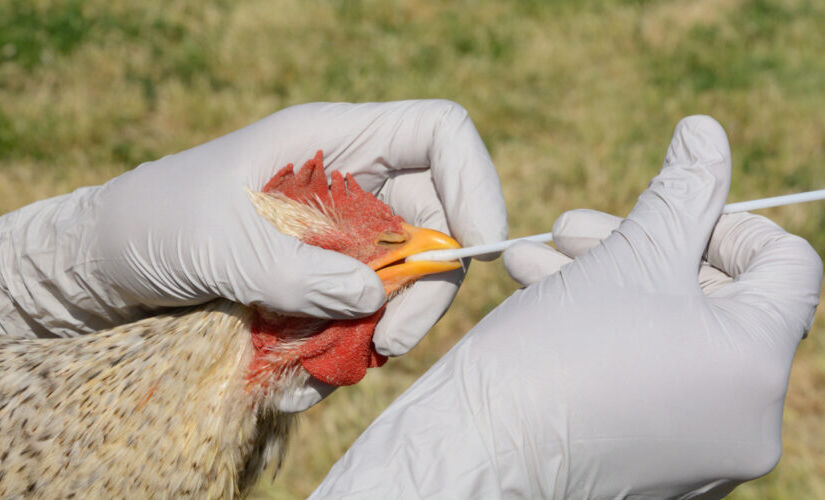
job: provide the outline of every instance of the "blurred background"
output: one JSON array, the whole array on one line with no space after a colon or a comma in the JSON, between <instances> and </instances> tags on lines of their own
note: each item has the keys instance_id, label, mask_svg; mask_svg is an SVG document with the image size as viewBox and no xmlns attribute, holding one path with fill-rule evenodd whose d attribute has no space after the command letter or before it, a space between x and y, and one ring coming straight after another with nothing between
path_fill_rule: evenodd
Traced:
<instances>
[{"instance_id":1,"label":"blurred background","mask_svg":"<svg viewBox=\"0 0 825 500\"><path fill-rule=\"evenodd\" d=\"M458 101L468 109L499 170L508 204L512 237L550 230L554 219L565 210L586 206L624 216L659 168L676 122L687 114L710 113L726 127L734 153L730 202L825 187L825 28L825 4L813 0L541 1L262 1L0 0L0 213L85 185L99 184L141 163L202 143L290 105L313 101L366 101L437 97ZM275 481L264 479L254 493L255 498L293 499L306 496L371 420L515 287L498 263L476 263L451 310L412 354L371 372L359 386L340 390L304 416L283 469ZM737 489L732 498L825 498L825 330L821 309L808 339L802 342L794 364L785 411L783 459L770 475ZM811 203L761 212L825 252L825 203Z\"/></svg>"}]
</instances>

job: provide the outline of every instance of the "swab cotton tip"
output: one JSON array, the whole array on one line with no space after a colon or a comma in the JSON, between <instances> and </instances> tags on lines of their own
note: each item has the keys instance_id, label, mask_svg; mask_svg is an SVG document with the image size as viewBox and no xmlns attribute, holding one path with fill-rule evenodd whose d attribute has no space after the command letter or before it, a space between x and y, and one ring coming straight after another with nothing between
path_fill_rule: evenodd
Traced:
<instances>
[{"instance_id":1,"label":"swab cotton tip","mask_svg":"<svg viewBox=\"0 0 825 500\"><path fill-rule=\"evenodd\" d=\"M457 249L427 251L408 257L406 261L447 261L476 256L503 251L519 241L549 242L553 240L552 233L544 233L535 235L488 244L474 246ZM723 207L722 213L732 213L755 210L798 203L821 200L825 199L825 189L819 190L747 201L728 204Z\"/></svg>"}]
</instances>

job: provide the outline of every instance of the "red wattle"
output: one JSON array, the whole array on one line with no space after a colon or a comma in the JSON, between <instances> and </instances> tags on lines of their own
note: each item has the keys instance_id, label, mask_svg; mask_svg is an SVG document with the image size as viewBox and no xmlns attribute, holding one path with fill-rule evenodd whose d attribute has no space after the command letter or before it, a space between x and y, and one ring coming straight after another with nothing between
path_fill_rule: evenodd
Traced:
<instances>
[{"instance_id":1,"label":"red wattle","mask_svg":"<svg viewBox=\"0 0 825 500\"><path fill-rule=\"evenodd\" d=\"M368 368L382 366L388 358L376 352L372 343L372 336L376 325L383 313L383 308L371 316L353 320L342 320L327 322L306 318L280 317L273 321L269 321L257 314L252 324L252 340L256 355L250 367L250 379L258 378L258 374L281 370L293 363L299 363L315 378L331 385L339 386L356 384L364 377ZM308 337L296 348L283 351L273 360L270 353L279 351L273 347L286 340L294 340L298 334L305 335L309 327L310 330L317 328L318 332Z\"/></svg>"},{"instance_id":2,"label":"red wattle","mask_svg":"<svg viewBox=\"0 0 825 500\"><path fill-rule=\"evenodd\" d=\"M328 384L337 386L352 385L358 382L365 376L367 368L382 366L387 360L386 356L381 355L376 352L372 343L372 336L378 320L383 312L383 310L371 316L356 320L334 322L327 328L302 346L300 350L301 365L315 378Z\"/></svg>"}]
</instances>

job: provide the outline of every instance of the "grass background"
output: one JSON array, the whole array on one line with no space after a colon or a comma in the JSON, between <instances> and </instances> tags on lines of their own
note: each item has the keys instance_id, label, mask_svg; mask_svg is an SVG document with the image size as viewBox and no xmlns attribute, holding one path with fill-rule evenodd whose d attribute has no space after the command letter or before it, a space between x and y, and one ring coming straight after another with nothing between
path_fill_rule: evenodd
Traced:
<instances>
[{"instance_id":1,"label":"grass background","mask_svg":"<svg viewBox=\"0 0 825 500\"><path fill-rule=\"evenodd\" d=\"M733 152L732 201L825 187L825 72L824 4L813 0L539 1L262 1L0 0L0 213L80 186L100 183L140 163L199 144L292 104L321 100L366 101L432 97L454 99L468 108L502 176L513 236L546 231L563 210L585 206L624 215L660 165L674 125L684 115L703 112L715 116L728 130ZM263 480L254 497L288 499L306 496L370 421L473 325L514 289L498 263L476 263L450 312L411 354L370 373L359 386L341 390L306 414L282 473L274 482ZM821 310L795 361L785 413L784 456L772 474L737 489L733 498L825 498L825 334ZM767 210L766 214L825 253L825 204L812 204Z\"/></svg>"}]
</instances>

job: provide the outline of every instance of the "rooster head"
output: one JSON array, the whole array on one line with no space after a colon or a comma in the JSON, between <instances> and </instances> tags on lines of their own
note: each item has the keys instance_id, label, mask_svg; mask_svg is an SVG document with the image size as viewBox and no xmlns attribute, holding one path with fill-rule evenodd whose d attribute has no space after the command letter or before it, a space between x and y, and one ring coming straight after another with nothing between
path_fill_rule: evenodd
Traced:
<instances>
[{"instance_id":1,"label":"rooster head","mask_svg":"<svg viewBox=\"0 0 825 500\"><path fill-rule=\"evenodd\" d=\"M292 163L280 170L265 186L261 192L251 193L253 203L258 212L281 232L309 244L348 255L370 266L382 280L388 297L422 276L453 270L461 266L459 262L406 261L406 257L425 251L458 248L458 242L441 232L409 225L388 206L360 187L352 176L333 171L329 185L323 167L323 154L320 150L295 174ZM253 343L260 354L253 366L252 373L286 371L284 363L297 362L312 376L330 385L351 385L363 378L367 368L382 365L387 359L375 351L372 341L375 326L383 313L383 308L373 315L355 320L320 321L306 318L268 317L258 314L253 324ZM308 327L314 320L316 327Z\"/></svg>"},{"instance_id":2,"label":"rooster head","mask_svg":"<svg viewBox=\"0 0 825 500\"><path fill-rule=\"evenodd\" d=\"M330 186L324 173L322 152L318 151L296 174L291 163L280 170L266 185L259 195L270 199L255 204L259 211L281 232L309 244L348 255L370 266L383 281L388 296L421 276L452 270L461 266L457 261L445 262L425 261L405 262L406 257L423 251L459 248L458 242L441 232L409 225L388 206L361 188L349 173L345 177L336 171L332 172Z\"/></svg>"}]
</instances>

